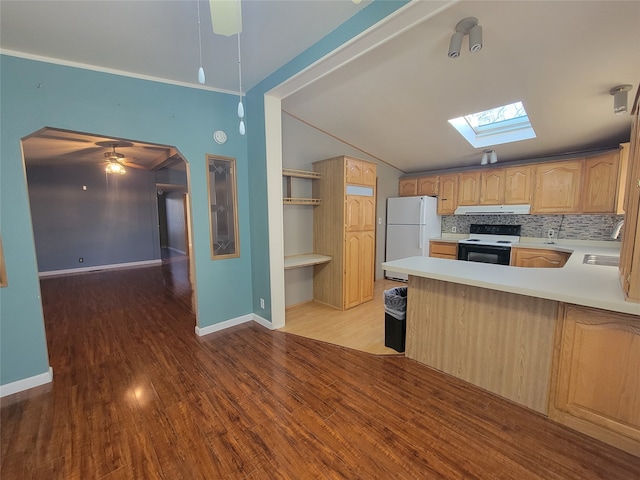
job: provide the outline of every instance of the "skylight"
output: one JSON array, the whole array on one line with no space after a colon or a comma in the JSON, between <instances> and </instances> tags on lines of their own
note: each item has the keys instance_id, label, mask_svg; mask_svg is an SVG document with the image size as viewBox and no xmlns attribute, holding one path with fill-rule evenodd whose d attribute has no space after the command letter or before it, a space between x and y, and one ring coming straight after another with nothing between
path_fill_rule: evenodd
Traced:
<instances>
[{"instance_id":1,"label":"skylight","mask_svg":"<svg viewBox=\"0 0 640 480\"><path fill-rule=\"evenodd\" d=\"M517 102L449 120L449 122L473 147L478 148L530 139L536 136L522 102Z\"/></svg>"}]
</instances>

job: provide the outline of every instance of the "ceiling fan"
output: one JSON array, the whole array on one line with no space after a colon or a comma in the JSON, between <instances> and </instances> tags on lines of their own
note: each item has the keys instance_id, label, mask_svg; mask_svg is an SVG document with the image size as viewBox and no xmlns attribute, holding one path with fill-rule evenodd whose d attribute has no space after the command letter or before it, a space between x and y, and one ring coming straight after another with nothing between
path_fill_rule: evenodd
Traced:
<instances>
[{"instance_id":1,"label":"ceiling fan","mask_svg":"<svg viewBox=\"0 0 640 480\"><path fill-rule=\"evenodd\" d=\"M134 144L127 142L97 142L96 145L110 147L112 151L104 152L104 156L106 163L106 172L113 174L125 174L126 172L125 166L135 168L143 169L145 168L136 164L130 159L125 157L122 153L116 152L116 147L130 147Z\"/></svg>"}]
</instances>

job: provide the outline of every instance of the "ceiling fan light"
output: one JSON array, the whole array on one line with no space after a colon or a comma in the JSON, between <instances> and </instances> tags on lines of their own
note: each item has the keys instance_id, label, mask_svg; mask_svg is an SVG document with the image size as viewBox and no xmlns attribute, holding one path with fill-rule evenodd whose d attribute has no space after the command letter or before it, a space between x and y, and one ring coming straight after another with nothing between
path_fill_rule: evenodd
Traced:
<instances>
[{"instance_id":1,"label":"ceiling fan light","mask_svg":"<svg viewBox=\"0 0 640 480\"><path fill-rule=\"evenodd\" d=\"M246 131L245 124L243 120L241 120L239 126L239 132L241 135L245 135Z\"/></svg>"},{"instance_id":2,"label":"ceiling fan light","mask_svg":"<svg viewBox=\"0 0 640 480\"><path fill-rule=\"evenodd\" d=\"M110 162L106 167L105 171L109 174L124 174L126 173L126 169L120 163L114 162Z\"/></svg>"},{"instance_id":3,"label":"ceiling fan light","mask_svg":"<svg viewBox=\"0 0 640 480\"><path fill-rule=\"evenodd\" d=\"M205 73L203 67L201 66L198 71L198 82L201 84L205 84Z\"/></svg>"},{"instance_id":4,"label":"ceiling fan light","mask_svg":"<svg viewBox=\"0 0 640 480\"><path fill-rule=\"evenodd\" d=\"M240 100L238 104L238 116L240 119L244 118L245 112L244 113L244 108L242 100Z\"/></svg>"}]
</instances>

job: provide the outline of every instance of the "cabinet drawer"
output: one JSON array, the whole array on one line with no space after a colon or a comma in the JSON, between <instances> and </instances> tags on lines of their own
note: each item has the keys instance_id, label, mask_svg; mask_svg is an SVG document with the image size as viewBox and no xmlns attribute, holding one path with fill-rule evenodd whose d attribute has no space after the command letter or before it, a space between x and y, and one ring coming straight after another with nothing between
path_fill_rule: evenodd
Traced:
<instances>
[{"instance_id":1,"label":"cabinet drawer","mask_svg":"<svg viewBox=\"0 0 640 480\"><path fill-rule=\"evenodd\" d=\"M440 258L457 259L457 250L458 248L457 243L445 242L430 242L430 256L433 257Z\"/></svg>"}]
</instances>

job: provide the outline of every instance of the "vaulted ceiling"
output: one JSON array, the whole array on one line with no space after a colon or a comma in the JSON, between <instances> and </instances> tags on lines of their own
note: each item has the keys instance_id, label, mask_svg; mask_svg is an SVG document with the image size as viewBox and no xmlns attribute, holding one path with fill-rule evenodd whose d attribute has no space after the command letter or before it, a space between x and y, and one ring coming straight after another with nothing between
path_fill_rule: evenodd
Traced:
<instances>
[{"instance_id":1,"label":"vaulted ceiling","mask_svg":"<svg viewBox=\"0 0 640 480\"><path fill-rule=\"evenodd\" d=\"M633 84L629 97L630 107L640 82L640 1L443 1L431 2L439 11L424 18L416 17L416 25L399 33L283 100L284 111L407 173L479 164L482 149L473 149L448 123L448 119L519 100L524 103L538 138L495 147L500 162L614 146L629 139L630 115L613 115L613 98L608 91L619 84ZM2 0L0 7L0 46L5 53L37 58L55 59L65 63L222 91L237 91L237 38L212 34L207 2L200 2L203 62L208 83L203 87L196 82L199 57L196 1L24 1ZM368 1L335 0L263 1L243 0L242 66L245 91L367 6ZM459 20L473 15L483 27L483 49L476 53L468 52L466 37L460 57L452 59L446 55L450 39ZM402 8L417 9L415 1Z\"/></svg>"}]
</instances>

